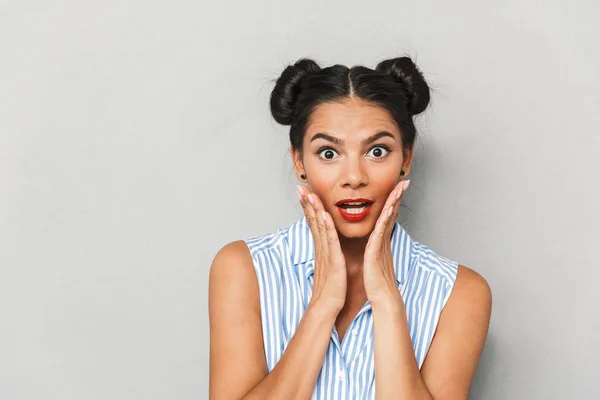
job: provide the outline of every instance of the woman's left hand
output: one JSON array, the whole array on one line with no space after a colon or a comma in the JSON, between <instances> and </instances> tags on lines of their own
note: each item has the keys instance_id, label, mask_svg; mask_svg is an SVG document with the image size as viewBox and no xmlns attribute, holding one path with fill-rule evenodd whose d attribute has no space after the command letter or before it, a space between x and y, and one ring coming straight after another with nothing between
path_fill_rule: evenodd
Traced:
<instances>
[{"instance_id":1,"label":"woman's left hand","mask_svg":"<svg viewBox=\"0 0 600 400\"><path fill-rule=\"evenodd\" d=\"M391 235L393 231L398 213L399 206L402 196L409 184L410 180L398 182L398 186L391 192L371 234L366 246L363 263L363 279L367 297L371 304L402 300L396 282L396 275L391 250Z\"/></svg>"}]
</instances>

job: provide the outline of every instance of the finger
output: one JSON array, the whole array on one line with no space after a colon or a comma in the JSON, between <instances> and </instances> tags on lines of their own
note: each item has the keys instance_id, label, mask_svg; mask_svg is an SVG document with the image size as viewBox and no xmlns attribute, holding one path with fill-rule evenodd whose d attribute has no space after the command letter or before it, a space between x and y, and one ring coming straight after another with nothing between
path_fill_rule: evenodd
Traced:
<instances>
[{"instance_id":1,"label":"finger","mask_svg":"<svg viewBox=\"0 0 600 400\"><path fill-rule=\"evenodd\" d=\"M319 232L319 237L320 243L325 254L328 256L330 252L329 247L327 241L327 235L325 223L324 207L319 197L314 192L310 192L309 198L316 214L317 228Z\"/></svg>"},{"instance_id":2,"label":"finger","mask_svg":"<svg viewBox=\"0 0 600 400\"><path fill-rule=\"evenodd\" d=\"M332 260L339 262L344 263L344 258L343 254L335 226L332 218L330 214L325 211L322 212L325 214L325 223L327 243L330 250L330 256Z\"/></svg>"},{"instance_id":3,"label":"finger","mask_svg":"<svg viewBox=\"0 0 600 400\"><path fill-rule=\"evenodd\" d=\"M398 183L387 199L383 209L378 219L375 227L369 239L367 246L370 249L374 249L381 248L384 242L382 238L387 237L391 234L397 215L396 209L402 196L405 181L403 181Z\"/></svg>"},{"instance_id":4,"label":"finger","mask_svg":"<svg viewBox=\"0 0 600 400\"><path fill-rule=\"evenodd\" d=\"M384 208L390 207L391 206L395 203L397 199L399 194L401 194L403 186L403 181L399 182L398 182L394 189L392 191L389 195L386 201Z\"/></svg>"},{"instance_id":5,"label":"finger","mask_svg":"<svg viewBox=\"0 0 600 400\"><path fill-rule=\"evenodd\" d=\"M316 246L319 246L320 241L320 237L319 232L317 225L317 215L313 206L309 199L308 194L310 194L310 190L303 186L297 184L297 191L300 203L301 203L309 228L313 236Z\"/></svg>"},{"instance_id":6,"label":"finger","mask_svg":"<svg viewBox=\"0 0 600 400\"><path fill-rule=\"evenodd\" d=\"M390 215L390 210L393 205L386 205L382 211L376 223L373 231L370 236L366 248L366 252L376 251L374 250L381 248L388 223Z\"/></svg>"},{"instance_id":7,"label":"finger","mask_svg":"<svg viewBox=\"0 0 600 400\"><path fill-rule=\"evenodd\" d=\"M388 221L387 228L387 233L390 234L392 233L393 229L399 213L400 203L401 205L401 200L408 187L410 180L402 181L402 185L399 190L396 194L396 198L392 207L391 215Z\"/></svg>"},{"instance_id":8,"label":"finger","mask_svg":"<svg viewBox=\"0 0 600 400\"><path fill-rule=\"evenodd\" d=\"M404 184L400 181L388 196L381 212L375 226L374 233L378 232L383 235L383 231L380 232L376 229L382 225L385 227L385 221L389 221L388 217L390 212L391 207L393 207L398 198L401 193L402 185Z\"/></svg>"}]
</instances>

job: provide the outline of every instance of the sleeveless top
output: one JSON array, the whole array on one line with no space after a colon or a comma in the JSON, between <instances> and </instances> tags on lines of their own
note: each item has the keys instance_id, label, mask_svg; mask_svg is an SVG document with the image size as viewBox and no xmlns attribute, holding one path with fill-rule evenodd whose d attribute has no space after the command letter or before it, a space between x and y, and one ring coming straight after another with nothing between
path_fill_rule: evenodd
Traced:
<instances>
[{"instance_id":1,"label":"sleeveless top","mask_svg":"<svg viewBox=\"0 0 600 400\"><path fill-rule=\"evenodd\" d=\"M295 332L310 301L314 284L314 240L305 216L292 225L261 236L255 236L244 240L250 250L259 286L263 339L268 370L270 373L281 357ZM434 253L430 248L413 240L397 221L391 239L391 248L396 276L396 282L405 306L410 334L416 360L420 370L430 345L441 313L450 295L457 275L458 263ZM350 324L341 342L334 325L319 375L311 399L356 399L375 399L375 385L373 319L371 304L367 301Z\"/></svg>"}]
</instances>

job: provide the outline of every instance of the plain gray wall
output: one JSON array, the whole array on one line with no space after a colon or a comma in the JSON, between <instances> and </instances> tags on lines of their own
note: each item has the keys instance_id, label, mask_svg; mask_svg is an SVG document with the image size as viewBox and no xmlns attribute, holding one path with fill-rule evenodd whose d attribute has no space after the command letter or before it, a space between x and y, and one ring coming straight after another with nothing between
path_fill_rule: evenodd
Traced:
<instances>
[{"instance_id":1,"label":"plain gray wall","mask_svg":"<svg viewBox=\"0 0 600 400\"><path fill-rule=\"evenodd\" d=\"M492 286L494 301L490 331L471 392L472 399L600 399L598 380L599 283L600 191L597 186L600 169L599 1L583 1L339 1L169 2L125 1L62 1L0 1L0 311L0 396L1 400L42 399L204 399L208 397L209 336L207 294L209 267L215 252L228 242L285 227L301 217L288 150L287 127L278 126L269 116L268 99L274 80L286 65L305 55L326 66L336 63L374 67L381 59L408 54L417 62L434 90L431 108L417 120L420 135L402 222L414 238L440 253L480 272Z\"/></svg>"}]
</instances>

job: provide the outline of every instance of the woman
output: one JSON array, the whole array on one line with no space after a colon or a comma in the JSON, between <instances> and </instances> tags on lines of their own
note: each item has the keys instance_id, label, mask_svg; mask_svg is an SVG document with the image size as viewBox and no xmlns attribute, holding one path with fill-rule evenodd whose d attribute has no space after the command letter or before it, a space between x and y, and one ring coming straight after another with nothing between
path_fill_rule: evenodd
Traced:
<instances>
[{"instance_id":1,"label":"woman","mask_svg":"<svg viewBox=\"0 0 600 400\"><path fill-rule=\"evenodd\" d=\"M271 93L271 110L276 122L290 126L291 154L297 178L306 185L298 186L298 197L304 212L303 218L285 229L228 244L219 251L212 264L209 278L210 350L210 399L466 399L487 334L491 311L491 290L485 279L475 271L434 253L430 248L411 239L396 219L401 199L408 186L416 132L412 117L425 110L429 102L429 88L421 73L409 57L401 57L380 62L375 69L337 65L322 69L311 59L301 59L284 70Z\"/></svg>"}]
</instances>

